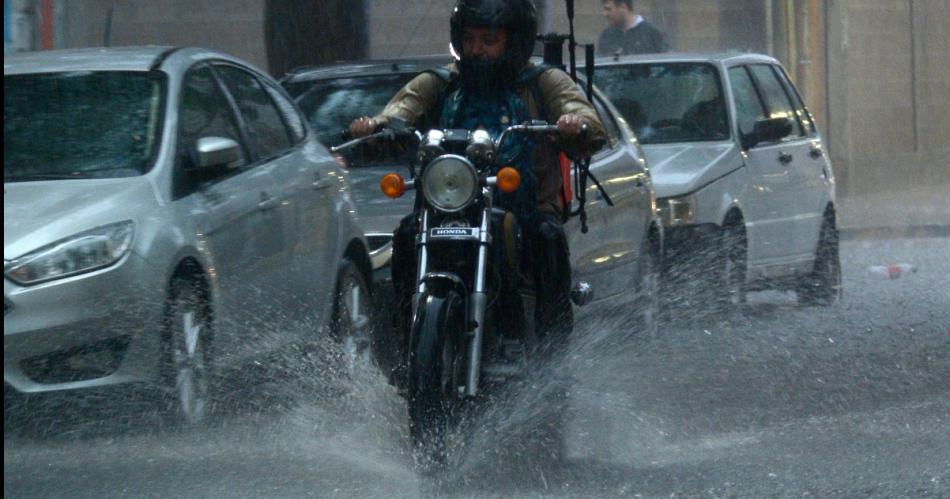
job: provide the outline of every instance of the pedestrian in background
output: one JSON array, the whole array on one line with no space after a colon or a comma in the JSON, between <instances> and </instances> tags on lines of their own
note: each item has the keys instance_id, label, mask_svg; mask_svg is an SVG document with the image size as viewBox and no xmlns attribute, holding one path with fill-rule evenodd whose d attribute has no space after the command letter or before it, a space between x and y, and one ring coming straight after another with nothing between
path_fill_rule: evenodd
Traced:
<instances>
[{"instance_id":1,"label":"pedestrian in background","mask_svg":"<svg viewBox=\"0 0 950 499\"><path fill-rule=\"evenodd\" d=\"M597 43L598 55L605 56L668 52L670 48L666 41L663 33L640 15L635 13L634 0L603 0L603 7L608 26L601 34Z\"/></svg>"}]
</instances>

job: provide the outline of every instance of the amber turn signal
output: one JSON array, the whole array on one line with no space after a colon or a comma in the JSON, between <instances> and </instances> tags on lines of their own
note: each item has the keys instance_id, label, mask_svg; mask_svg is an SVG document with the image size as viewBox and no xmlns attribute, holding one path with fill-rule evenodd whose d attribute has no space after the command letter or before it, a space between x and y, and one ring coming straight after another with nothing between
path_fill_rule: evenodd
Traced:
<instances>
[{"instance_id":1,"label":"amber turn signal","mask_svg":"<svg viewBox=\"0 0 950 499\"><path fill-rule=\"evenodd\" d=\"M395 199L401 197L405 191L405 183L403 178L399 175L395 173L390 173L383 177L380 183L380 189L387 197Z\"/></svg>"},{"instance_id":2,"label":"amber turn signal","mask_svg":"<svg viewBox=\"0 0 950 499\"><path fill-rule=\"evenodd\" d=\"M496 185L502 192L509 193L514 193L520 185L521 179L519 172L514 167L504 167L499 170L496 177Z\"/></svg>"}]
</instances>

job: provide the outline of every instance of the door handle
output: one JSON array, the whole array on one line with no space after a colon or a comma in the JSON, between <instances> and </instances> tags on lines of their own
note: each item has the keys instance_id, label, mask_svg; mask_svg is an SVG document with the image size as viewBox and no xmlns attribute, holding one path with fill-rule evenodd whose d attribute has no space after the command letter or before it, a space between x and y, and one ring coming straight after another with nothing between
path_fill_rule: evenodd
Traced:
<instances>
[{"instance_id":1,"label":"door handle","mask_svg":"<svg viewBox=\"0 0 950 499\"><path fill-rule=\"evenodd\" d=\"M792 162L794 158L793 158L792 154L783 152L779 156L779 160L783 165L787 165L791 163Z\"/></svg>"},{"instance_id":2,"label":"door handle","mask_svg":"<svg viewBox=\"0 0 950 499\"><path fill-rule=\"evenodd\" d=\"M268 194L264 192L260 192L260 200L257 206L259 210L264 211L268 211L273 209L277 207L278 203L277 199L272 197Z\"/></svg>"},{"instance_id":3,"label":"door handle","mask_svg":"<svg viewBox=\"0 0 950 499\"><path fill-rule=\"evenodd\" d=\"M811 158L816 159L820 159L823 155L823 150L820 146L815 146L810 149L810 153Z\"/></svg>"}]
</instances>

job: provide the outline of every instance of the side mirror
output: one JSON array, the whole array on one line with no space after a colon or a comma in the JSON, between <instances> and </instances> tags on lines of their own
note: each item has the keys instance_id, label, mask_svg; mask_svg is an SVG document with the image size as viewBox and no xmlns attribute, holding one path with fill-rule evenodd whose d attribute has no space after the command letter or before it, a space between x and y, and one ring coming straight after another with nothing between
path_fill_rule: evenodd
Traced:
<instances>
[{"instance_id":1,"label":"side mirror","mask_svg":"<svg viewBox=\"0 0 950 499\"><path fill-rule=\"evenodd\" d=\"M743 145L744 149L749 149L761 143L772 142L776 142L786 137L792 133L793 129L793 123L791 119L786 117L776 117L756 121L753 132L742 137Z\"/></svg>"},{"instance_id":2,"label":"side mirror","mask_svg":"<svg viewBox=\"0 0 950 499\"><path fill-rule=\"evenodd\" d=\"M226 167L230 167L237 164L240 160L240 147L238 143L232 139L219 137L203 137L197 141L195 147L198 168Z\"/></svg>"}]
</instances>

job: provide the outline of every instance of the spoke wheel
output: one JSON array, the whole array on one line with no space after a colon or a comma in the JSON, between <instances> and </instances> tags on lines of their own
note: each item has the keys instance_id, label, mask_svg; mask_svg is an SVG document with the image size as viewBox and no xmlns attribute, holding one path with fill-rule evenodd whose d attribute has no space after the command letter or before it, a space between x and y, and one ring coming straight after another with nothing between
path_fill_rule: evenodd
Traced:
<instances>
[{"instance_id":1,"label":"spoke wheel","mask_svg":"<svg viewBox=\"0 0 950 499\"><path fill-rule=\"evenodd\" d=\"M334 312L334 333L342 345L342 349L347 369L351 374L361 370L372 364L372 342L373 338L372 319L372 296L365 279L356 264L348 260L343 263L338 280Z\"/></svg>"},{"instance_id":2,"label":"spoke wheel","mask_svg":"<svg viewBox=\"0 0 950 499\"><path fill-rule=\"evenodd\" d=\"M166 320L167 328L166 382L169 386L173 398L174 416L178 421L188 426L196 426L207 422L210 406L210 378L209 373L210 361L208 348L211 330L210 316L208 307L195 283L186 281L178 281L173 286L173 292Z\"/></svg>"},{"instance_id":3,"label":"spoke wheel","mask_svg":"<svg viewBox=\"0 0 950 499\"><path fill-rule=\"evenodd\" d=\"M417 322L414 326L414 336L409 368L410 383L408 405L410 428L416 466L421 473L431 475L450 469L457 465L462 443L456 433L461 417L461 402L459 392L464 364L462 348L455 340L461 329L463 317L459 314L462 301L456 294L452 293L445 297L425 296L421 302Z\"/></svg>"}]
</instances>

